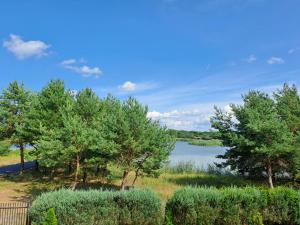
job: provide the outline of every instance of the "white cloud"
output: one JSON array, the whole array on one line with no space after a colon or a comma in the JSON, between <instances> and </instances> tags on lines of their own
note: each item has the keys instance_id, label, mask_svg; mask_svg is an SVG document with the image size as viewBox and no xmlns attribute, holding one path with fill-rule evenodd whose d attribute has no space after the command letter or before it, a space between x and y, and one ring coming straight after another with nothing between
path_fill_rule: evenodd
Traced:
<instances>
[{"instance_id":1,"label":"white cloud","mask_svg":"<svg viewBox=\"0 0 300 225\"><path fill-rule=\"evenodd\" d=\"M68 65L75 64L76 63L76 59L67 59L69 60L65 60L61 62L61 65Z\"/></svg>"},{"instance_id":2,"label":"white cloud","mask_svg":"<svg viewBox=\"0 0 300 225\"><path fill-rule=\"evenodd\" d=\"M84 76L89 76L93 75L97 77L101 75L102 73L102 72L99 67L90 67L85 65L83 66L77 67L73 67L73 71L77 73L82 74Z\"/></svg>"},{"instance_id":3,"label":"white cloud","mask_svg":"<svg viewBox=\"0 0 300 225\"><path fill-rule=\"evenodd\" d=\"M82 63L86 63L86 61L81 59L77 61L76 59L68 59L63 61L62 60L61 64L64 68L72 71L76 73L80 74L85 77L93 76L97 78L98 77L103 74L100 68L98 67L92 67L85 65L81 65Z\"/></svg>"},{"instance_id":4,"label":"white cloud","mask_svg":"<svg viewBox=\"0 0 300 225\"><path fill-rule=\"evenodd\" d=\"M47 55L46 49L47 50L51 46L39 40L24 41L21 37L17 35L11 34L8 40L4 41L3 43L3 47L4 47L9 51L15 55L18 59L25 59L31 57L41 57Z\"/></svg>"},{"instance_id":5,"label":"white cloud","mask_svg":"<svg viewBox=\"0 0 300 225\"><path fill-rule=\"evenodd\" d=\"M210 118L213 114L214 110L213 109L213 104L200 104L202 105L195 106L188 108L179 110L175 110L167 112L150 111L147 116L152 119L160 121L160 123L167 126L168 128L180 130L208 130L210 127Z\"/></svg>"},{"instance_id":6,"label":"white cloud","mask_svg":"<svg viewBox=\"0 0 300 225\"><path fill-rule=\"evenodd\" d=\"M282 58L278 57L272 57L266 62L271 65L274 64L284 64L285 62Z\"/></svg>"},{"instance_id":7,"label":"white cloud","mask_svg":"<svg viewBox=\"0 0 300 225\"><path fill-rule=\"evenodd\" d=\"M246 61L248 63L252 63L256 61L257 59L255 55L251 54L250 56L249 54L249 57L243 60Z\"/></svg>"},{"instance_id":8,"label":"white cloud","mask_svg":"<svg viewBox=\"0 0 300 225\"><path fill-rule=\"evenodd\" d=\"M156 83L151 82L147 82L135 83L131 81L127 81L120 85L119 84L118 88L120 92L117 94L126 94L128 92L137 92L141 91L150 90L158 87L158 84Z\"/></svg>"},{"instance_id":9,"label":"white cloud","mask_svg":"<svg viewBox=\"0 0 300 225\"><path fill-rule=\"evenodd\" d=\"M212 115L211 112L207 112L195 109L190 109L192 110L186 110L182 111L176 110L168 112L164 112L152 111L148 113L148 117L154 120L158 120L162 124L167 126L168 128L180 130L207 130L210 126L209 118Z\"/></svg>"},{"instance_id":10,"label":"white cloud","mask_svg":"<svg viewBox=\"0 0 300 225\"><path fill-rule=\"evenodd\" d=\"M293 48L288 51L289 55L290 54L296 53L295 52L300 50L300 47L295 47L297 48Z\"/></svg>"},{"instance_id":11,"label":"white cloud","mask_svg":"<svg viewBox=\"0 0 300 225\"><path fill-rule=\"evenodd\" d=\"M131 92L136 90L137 86L136 84L130 81L126 81L125 83L119 86L119 89L125 92Z\"/></svg>"}]
</instances>

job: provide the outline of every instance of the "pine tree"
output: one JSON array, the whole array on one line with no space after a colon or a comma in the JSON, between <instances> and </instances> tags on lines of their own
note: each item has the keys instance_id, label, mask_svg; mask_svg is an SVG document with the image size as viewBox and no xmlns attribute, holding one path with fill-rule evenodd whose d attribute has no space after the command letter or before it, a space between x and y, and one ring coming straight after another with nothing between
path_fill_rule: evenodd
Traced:
<instances>
[{"instance_id":1,"label":"pine tree","mask_svg":"<svg viewBox=\"0 0 300 225\"><path fill-rule=\"evenodd\" d=\"M289 154L289 161L293 163L289 163L290 173L293 176L294 180L299 181L300 179L300 99L296 85L292 85L284 84L283 88L274 93L274 96L276 100L276 104L279 115L286 123L289 129L293 136L293 144L294 150L293 154Z\"/></svg>"},{"instance_id":2,"label":"pine tree","mask_svg":"<svg viewBox=\"0 0 300 225\"><path fill-rule=\"evenodd\" d=\"M232 113L223 112L219 109L216 109L215 116L212 117L212 126L216 129L220 131L224 145L229 147L229 150L221 157L227 161L222 166L228 166L242 174L246 174L256 176L261 175L265 172L267 174L269 186L273 189L273 178L276 172L285 172L289 162L287 161L288 155L292 154L294 150L291 145L292 143L292 137L287 125L278 114L275 102L266 94L260 92L252 91L243 97L244 105L231 105Z\"/></svg>"},{"instance_id":3,"label":"pine tree","mask_svg":"<svg viewBox=\"0 0 300 225\"><path fill-rule=\"evenodd\" d=\"M24 169L24 150L30 139L24 129L25 125L26 114L30 107L31 103L31 96L30 92L26 90L23 84L19 84L17 81L10 83L8 88L4 89L0 98L0 139L9 139L11 144L17 146L20 151L21 173Z\"/></svg>"},{"instance_id":4,"label":"pine tree","mask_svg":"<svg viewBox=\"0 0 300 225\"><path fill-rule=\"evenodd\" d=\"M145 172L149 174L162 167L162 164L168 157L174 145L174 139L165 128L161 128L157 122L153 121L147 117L148 108L142 105L134 98L130 98L122 103L115 103L115 115L110 115L115 117L117 121L115 124L115 135L114 140L118 149L116 156L116 162L123 170L123 176L121 186L122 189L124 189L128 181L127 182L128 175L130 171L135 171L136 176L133 182L133 185L141 172Z\"/></svg>"}]
</instances>

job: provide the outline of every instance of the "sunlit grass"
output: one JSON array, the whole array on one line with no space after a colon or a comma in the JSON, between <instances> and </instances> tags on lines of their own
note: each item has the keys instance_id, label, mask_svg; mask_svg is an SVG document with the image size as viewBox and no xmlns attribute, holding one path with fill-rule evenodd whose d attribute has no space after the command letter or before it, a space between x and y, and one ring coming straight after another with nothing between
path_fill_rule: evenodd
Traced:
<instances>
[{"instance_id":1,"label":"sunlit grass","mask_svg":"<svg viewBox=\"0 0 300 225\"><path fill-rule=\"evenodd\" d=\"M0 157L0 166L10 165L11 164L15 164L20 162L19 151L17 150L12 150L14 151L10 151L7 155L1 156Z\"/></svg>"},{"instance_id":2,"label":"sunlit grass","mask_svg":"<svg viewBox=\"0 0 300 225\"><path fill-rule=\"evenodd\" d=\"M258 182L253 182L226 172L222 174L217 169L211 169L207 171L197 168L189 163L182 163L172 168L170 167L163 169L159 177L152 177L142 176L138 178L135 187L146 188L153 190L155 192L165 201L171 197L175 191L183 187L190 186L205 186L220 187L237 186L241 187L250 185L251 186L261 186L262 184ZM41 193L61 188L70 188L73 182L73 174L66 174L65 171L58 171L54 177L51 177L50 174L46 175L36 171L32 170L30 171L26 171L23 175L15 174L0 177L0 197L1 201L32 200L36 198ZM109 165L110 174L107 178L103 178L93 175L89 175L87 184L80 183L77 187L79 189L119 189L121 182L122 174L122 170L114 165ZM7 156L5 163L7 164L11 159L18 161L18 155L16 151ZM134 177L134 173L130 173L128 178L127 185L131 187Z\"/></svg>"}]
</instances>

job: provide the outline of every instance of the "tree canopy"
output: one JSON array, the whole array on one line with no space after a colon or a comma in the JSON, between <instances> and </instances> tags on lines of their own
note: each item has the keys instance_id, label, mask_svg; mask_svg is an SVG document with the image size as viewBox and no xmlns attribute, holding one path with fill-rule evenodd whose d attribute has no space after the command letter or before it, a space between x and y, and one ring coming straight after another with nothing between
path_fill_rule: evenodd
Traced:
<instances>
[{"instance_id":1,"label":"tree canopy","mask_svg":"<svg viewBox=\"0 0 300 225\"><path fill-rule=\"evenodd\" d=\"M135 171L136 175L133 184L138 176L142 174L152 175L157 173L167 159L174 145L174 138L165 127L147 117L148 108L142 105L135 99L131 97L124 101L119 100L110 95L101 100L89 87L75 93L65 88L65 84L60 80L51 80L40 92L30 93L25 89L23 84L13 82L8 88L3 90L0 103L0 113L1 125L0 129L1 139L9 139L12 144L18 145L23 152L26 144L31 144L35 148L30 152L37 160L41 167L53 173L61 169L74 173L74 189L80 178L86 183L89 173L96 173L101 170L107 170L107 164L112 163L120 167L124 172L122 188L125 188L127 175L131 171ZM4 146L1 152L5 151ZM22 160L24 164L24 155Z\"/></svg>"},{"instance_id":2,"label":"tree canopy","mask_svg":"<svg viewBox=\"0 0 300 225\"><path fill-rule=\"evenodd\" d=\"M0 97L0 140L8 139L10 140L10 144L14 145L20 149L21 172L24 168L24 149L27 143L29 143L30 136L24 128L25 126L25 122L26 114L29 109L31 105L31 93L25 89L24 84L21 84L16 81L9 84L8 88L4 89ZM2 151L3 151L8 148L4 146Z\"/></svg>"},{"instance_id":3,"label":"tree canopy","mask_svg":"<svg viewBox=\"0 0 300 225\"><path fill-rule=\"evenodd\" d=\"M243 97L243 105L231 105L231 112L225 112L215 107L215 115L211 118L212 126L220 132L224 146L228 146L229 150L225 154L219 157L227 160L219 166L225 167L229 166L234 170L241 174L249 176L262 176L267 175L269 186L273 188L273 178L290 172L290 160L296 156L298 151L295 142L295 135L293 135L295 128L295 122L299 119L296 115L299 113L298 108L293 107L289 107L290 100L294 105L298 98L294 87L290 88L286 85L275 94L275 98L270 97L268 94L256 91L251 91Z\"/></svg>"}]
</instances>

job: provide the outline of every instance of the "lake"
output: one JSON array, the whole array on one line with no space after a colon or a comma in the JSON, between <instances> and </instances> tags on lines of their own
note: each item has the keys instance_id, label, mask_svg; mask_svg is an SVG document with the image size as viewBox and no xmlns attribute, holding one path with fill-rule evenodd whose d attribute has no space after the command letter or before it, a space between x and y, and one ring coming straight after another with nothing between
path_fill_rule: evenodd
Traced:
<instances>
[{"instance_id":1,"label":"lake","mask_svg":"<svg viewBox=\"0 0 300 225\"><path fill-rule=\"evenodd\" d=\"M216 156L222 154L226 153L226 147L214 146L201 146L191 145L187 143L189 142L184 142L178 141L180 142L176 142L176 145L169 158L170 164L173 165L177 164L179 162L187 162L191 161L195 163L196 166L203 167L205 170L209 164L213 164L215 162L222 162L222 159L217 159Z\"/></svg>"}]
</instances>

